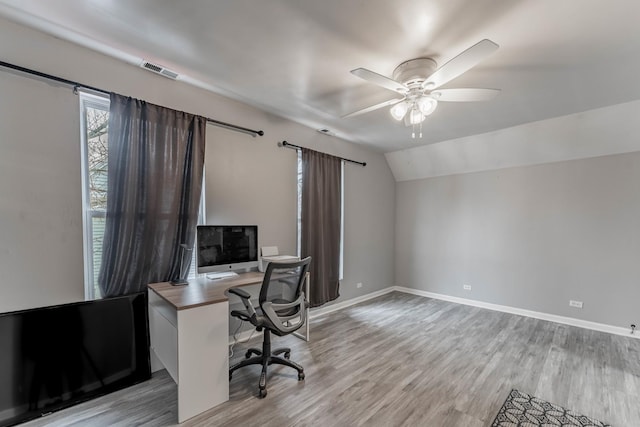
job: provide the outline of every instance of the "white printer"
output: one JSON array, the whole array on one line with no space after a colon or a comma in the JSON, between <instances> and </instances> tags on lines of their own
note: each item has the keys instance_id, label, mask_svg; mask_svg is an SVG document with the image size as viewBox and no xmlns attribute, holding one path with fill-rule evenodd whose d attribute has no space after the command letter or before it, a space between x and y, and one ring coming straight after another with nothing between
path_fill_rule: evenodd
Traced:
<instances>
[{"instance_id":1,"label":"white printer","mask_svg":"<svg viewBox=\"0 0 640 427\"><path fill-rule=\"evenodd\" d=\"M260 272L264 272L270 262L282 263L298 261L301 259L297 256L285 255L279 255L278 246L266 246L261 248L261 258L259 259L258 268Z\"/></svg>"}]
</instances>

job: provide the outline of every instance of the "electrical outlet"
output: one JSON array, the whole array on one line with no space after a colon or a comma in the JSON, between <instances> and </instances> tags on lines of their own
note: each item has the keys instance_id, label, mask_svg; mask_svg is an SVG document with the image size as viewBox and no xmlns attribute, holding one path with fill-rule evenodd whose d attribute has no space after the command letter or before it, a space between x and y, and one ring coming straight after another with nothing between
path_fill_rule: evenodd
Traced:
<instances>
[{"instance_id":1,"label":"electrical outlet","mask_svg":"<svg viewBox=\"0 0 640 427\"><path fill-rule=\"evenodd\" d=\"M362 288L362 285L364 285L360 282L359 281L356 285L357 288Z\"/></svg>"},{"instance_id":2,"label":"electrical outlet","mask_svg":"<svg viewBox=\"0 0 640 427\"><path fill-rule=\"evenodd\" d=\"M470 291L472 289L471 286L471 285L464 284L463 287L464 290L466 290Z\"/></svg>"},{"instance_id":3,"label":"electrical outlet","mask_svg":"<svg viewBox=\"0 0 640 427\"><path fill-rule=\"evenodd\" d=\"M582 309L583 307L583 303L582 301L570 300L569 303L570 306L573 307Z\"/></svg>"}]
</instances>

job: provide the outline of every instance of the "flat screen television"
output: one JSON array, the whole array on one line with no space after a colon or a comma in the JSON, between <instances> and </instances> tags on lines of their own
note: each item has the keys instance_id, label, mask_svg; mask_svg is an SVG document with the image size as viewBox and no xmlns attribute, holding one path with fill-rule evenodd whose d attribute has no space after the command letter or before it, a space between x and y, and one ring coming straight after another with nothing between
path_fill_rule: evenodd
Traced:
<instances>
[{"instance_id":1,"label":"flat screen television","mask_svg":"<svg viewBox=\"0 0 640 427\"><path fill-rule=\"evenodd\" d=\"M134 384L150 378L149 341L146 292L126 296L19 311L0 314L0 426L11 426Z\"/></svg>"},{"instance_id":2,"label":"flat screen television","mask_svg":"<svg viewBox=\"0 0 640 427\"><path fill-rule=\"evenodd\" d=\"M197 230L197 270L199 274L221 272L230 272L250 269L258 266L258 227L254 225L198 225Z\"/></svg>"}]
</instances>

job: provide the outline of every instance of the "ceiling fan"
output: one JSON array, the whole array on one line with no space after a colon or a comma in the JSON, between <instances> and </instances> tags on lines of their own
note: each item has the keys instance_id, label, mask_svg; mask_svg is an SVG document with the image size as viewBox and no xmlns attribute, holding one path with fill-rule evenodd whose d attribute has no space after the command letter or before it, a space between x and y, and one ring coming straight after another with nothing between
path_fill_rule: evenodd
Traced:
<instances>
[{"instance_id":1,"label":"ceiling fan","mask_svg":"<svg viewBox=\"0 0 640 427\"><path fill-rule=\"evenodd\" d=\"M406 126L414 126L413 136L415 139L415 126L423 122L427 116L434 112L439 102L458 102L483 101L492 99L499 93L500 89L467 88L437 89L470 69L500 47L490 40L484 39L461 53L436 70L437 64L432 58L418 58L409 60L402 63L395 69L391 78L379 74L364 68L358 68L351 71L354 75L386 89L396 92L402 96L370 106L343 116L347 118L370 112L384 107L391 106L390 112L392 117L399 121L404 120Z\"/></svg>"}]
</instances>

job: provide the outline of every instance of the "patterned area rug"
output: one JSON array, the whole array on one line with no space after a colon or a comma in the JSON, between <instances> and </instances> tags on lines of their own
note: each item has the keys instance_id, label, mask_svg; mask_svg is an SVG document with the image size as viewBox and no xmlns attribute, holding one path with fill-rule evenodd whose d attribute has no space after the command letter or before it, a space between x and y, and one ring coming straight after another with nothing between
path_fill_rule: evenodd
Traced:
<instances>
[{"instance_id":1,"label":"patterned area rug","mask_svg":"<svg viewBox=\"0 0 640 427\"><path fill-rule=\"evenodd\" d=\"M536 427L540 426L547 427L555 426L562 427L610 427L610 425L586 416L577 414L564 408L529 395L514 389L510 393L491 426L494 427Z\"/></svg>"}]
</instances>

